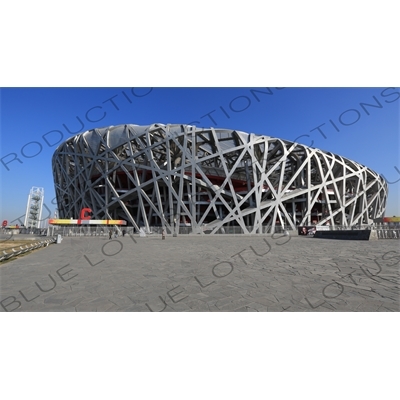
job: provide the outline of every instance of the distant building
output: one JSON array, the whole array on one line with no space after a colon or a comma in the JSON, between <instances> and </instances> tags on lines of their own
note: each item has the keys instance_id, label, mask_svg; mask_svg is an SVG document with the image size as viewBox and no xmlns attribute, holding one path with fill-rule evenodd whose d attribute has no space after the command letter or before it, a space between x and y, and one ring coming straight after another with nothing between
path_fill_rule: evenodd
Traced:
<instances>
[{"instance_id":1,"label":"distant building","mask_svg":"<svg viewBox=\"0 0 400 400\"><path fill-rule=\"evenodd\" d=\"M53 156L52 164L59 214L59 218L78 218L81 208L90 207L95 219L123 219L138 231L142 227L149 231L155 225L175 232L184 227L187 232L219 233L237 231L245 233L271 233L285 229L295 229L300 225L315 225L348 226L372 223L374 218L383 218L388 194L388 185L383 177L365 166L335 154L277 138L252 134L233 130L196 128L195 126L154 124L148 126L122 125L90 130L72 137L59 146Z\"/></svg>"},{"instance_id":2,"label":"distant building","mask_svg":"<svg viewBox=\"0 0 400 400\"><path fill-rule=\"evenodd\" d=\"M41 223L41 218L44 199L44 188L32 187L28 197L26 212L24 224L26 228L39 228L43 227Z\"/></svg>"}]
</instances>

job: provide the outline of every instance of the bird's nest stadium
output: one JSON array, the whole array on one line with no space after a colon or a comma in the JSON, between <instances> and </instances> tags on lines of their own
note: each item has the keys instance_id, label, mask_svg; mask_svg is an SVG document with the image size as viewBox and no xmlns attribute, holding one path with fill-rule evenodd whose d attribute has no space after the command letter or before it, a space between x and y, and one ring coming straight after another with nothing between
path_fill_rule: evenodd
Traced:
<instances>
[{"instance_id":1,"label":"bird's nest stadium","mask_svg":"<svg viewBox=\"0 0 400 400\"><path fill-rule=\"evenodd\" d=\"M282 139L224 129L208 129L187 125L169 125L157 124L142 126L128 124L90 130L72 137L59 146L53 156L52 163L59 214L60 218L76 218L84 207L91 208L94 219L122 219L137 230L142 228L150 233L156 226L173 233L225 233L238 232L248 234L279 232L283 229L294 230L300 225L350 226L371 224L373 219L383 217L388 193L387 183L383 177L365 166L335 154Z\"/></svg>"}]
</instances>

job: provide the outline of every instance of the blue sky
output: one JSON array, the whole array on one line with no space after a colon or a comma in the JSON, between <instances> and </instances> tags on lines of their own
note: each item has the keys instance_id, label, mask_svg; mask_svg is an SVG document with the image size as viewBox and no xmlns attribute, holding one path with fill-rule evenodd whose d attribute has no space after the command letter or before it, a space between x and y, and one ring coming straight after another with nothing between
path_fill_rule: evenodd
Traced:
<instances>
[{"instance_id":1,"label":"blue sky","mask_svg":"<svg viewBox=\"0 0 400 400\"><path fill-rule=\"evenodd\" d=\"M24 215L28 194L32 186L44 187L45 191L45 203L52 214L55 209L55 196L51 165L51 157L58 144L77 133L93 128L128 123L143 125L154 123L191 123L198 126L234 129L291 140L297 139L301 143L342 155L363 164L384 175L389 182L389 199L386 215L400 215L399 200L400 174L399 148L399 117L400 89L387 87L359 88L245 88L133 88L1 88L1 220L11 222ZM50 212L45 208L43 218Z\"/></svg>"}]
</instances>

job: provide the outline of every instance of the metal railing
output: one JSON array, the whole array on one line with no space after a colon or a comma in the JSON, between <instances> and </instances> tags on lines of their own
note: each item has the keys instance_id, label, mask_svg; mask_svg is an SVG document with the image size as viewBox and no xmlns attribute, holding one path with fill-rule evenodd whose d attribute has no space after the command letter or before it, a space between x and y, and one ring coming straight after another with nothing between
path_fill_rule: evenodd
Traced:
<instances>
[{"instance_id":1,"label":"metal railing","mask_svg":"<svg viewBox=\"0 0 400 400\"><path fill-rule=\"evenodd\" d=\"M126 234L140 234L134 227L116 227L112 226L108 227L70 227L52 226L47 229L47 236L54 236L59 234L65 237L88 236L94 237L99 236L108 237L110 229L114 235L117 230L117 235L121 236L124 230ZM400 239L400 229L386 229L369 225L358 225L356 226L315 226L316 230L327 230L331 231L352 230L375 230L379 239ZM217 230L214 234L223 235L241 235L248 234L239 226L225 226ZM210 234L212 230L194 230L189 226L185 227L180 227L176 232L180 235L187 235L200 233L206 235ZM298 230L293 230L289 227L275 226L274 234L281 234L288 232L293 235L297 235ZM163 228L159 226L151 226L149 232L144 228L142 228L146 235L162 235ZM271 227L262 226L261 230L257 229L253 235L271 234ZM165 231L168 236L174 234L174 230L166 227ZM249 226L245 228L249 231L247 232L252 232L253 228Z\"/></svg>"},{"instance_id":2,"label":"metal railing","mask_svg":"<svg viewBox=\"0 0 400 400\"><path fill-rule=\"evenodd\" d=\"M122 236L123 230L127 234L140 234L134 227L117 227L111 226L107 228L101 227L69 227L53 226L48 228L47 233L48 236L54 236L58 234L66 237L83 236L103 236L108 237L110 229L114 234L117 229L118 236ZM227 226L220 228L215 232L216 234L239 235L247 234L240 226ZM212 230L194 230L189 226L185 227L181 227L175 231L180 235L186 235L198 233L206 234L211 234ZM145 233L149 235L161 235L164 227L156 226L151 226L149 232L144 228L142 228ZM271 234L271 228L266 226L261 228L261 232L258 228L254 234ZM275 227L275 233L283 233L286 231L293 231L289 228ZM165 231L167 235L172 235L175 230L165 227ZM253 228L252 226L245 227L248 232L252 232Z\"/></svg>"},{"instance_id":3,"label":"metal railing","mask_svg":"<svg viewBox=\"0 0 400 400\"><path fill-rule=\"evenodd\" d=\"M50 239L42 240L42 241L24 245L18 245L12 246L12 242L10 242L10 248L2 251L0 255L0 262L5 261L11 258L28 252L45 246L47 247L48 245L56 242L56 238L52 238Z\"/></svg>"},{"instance_id":4,"label":"metal railing","mask_svg":"<svg viewBox=\"0 0 400 400\"><path fill-rule=\"evenodd\" d=\"M400 229L382 229L378 228L376 230L378 238L379 239L400 239Z\"/></svg>"},{"instance_id":5,"label":"metal railing","mask_svg":"<svg viewBox=\"0 0 400 400\"><path fill-rule=\"evenodd\" d=\"M345 226L337 225L333 226L329 226L323 225L325 226L316 226L316 229L319 230L364 230L370 230L375 228L371 225L361 225Z\"/></svg>"}]
</instances>

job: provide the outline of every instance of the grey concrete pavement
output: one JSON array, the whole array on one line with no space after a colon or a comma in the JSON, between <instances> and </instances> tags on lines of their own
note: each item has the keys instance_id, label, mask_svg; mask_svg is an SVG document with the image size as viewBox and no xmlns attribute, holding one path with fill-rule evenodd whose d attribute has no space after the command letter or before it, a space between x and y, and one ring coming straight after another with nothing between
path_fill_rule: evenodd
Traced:
<instances>
[{"instance_id":1,"label":"grey concrete pavement","mask_svg":"<svg viewBox=\"0 0 400 400\"><path fill-rule=\"evenodd\" d=\"M400 255L399 242L394 240L376 241L343 241L303 237L259 236L194 236L182 235L175 238L169 236L163 241L160 236L143 238L126 236L111 240L101 237L64 238L61 244L55 244L19 259L0 265L0 311L164 311L236 311L247 312L268 311L272 312L323 311L399 311L399 273Z\"/></svg>"}]
</instances>

